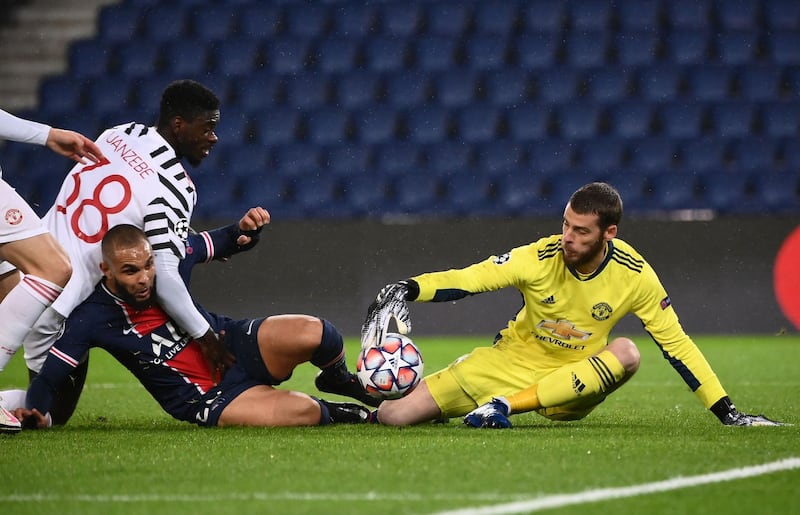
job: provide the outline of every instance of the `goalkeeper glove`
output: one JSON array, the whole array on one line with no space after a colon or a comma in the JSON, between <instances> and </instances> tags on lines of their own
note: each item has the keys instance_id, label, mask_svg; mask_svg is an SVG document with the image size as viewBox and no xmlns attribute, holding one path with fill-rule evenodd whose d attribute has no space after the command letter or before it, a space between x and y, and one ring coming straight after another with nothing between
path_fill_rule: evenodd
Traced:
<instances>
[{"instance_id":1,"label":"goalkeeper glove","mask_svg":"<svg viewBox=\"0 0 800 515\"><path fill-rule=\"evenodd\" d=\"M493 398L490 402L483 404L466 415L463 420L464 424L470 427L479 428L487 428L498 429L511 428L512 424L508 417L510 414L510 406L503 396L498 398Z\"/></svg>"},{"instance_id":2,"label":"goalkeeper glove","mask_svg":"<svg viewBox=\"0 0 800 515\"><path fill-rule=\"evenodd\" d=\"M721 399L710 408L713 413L718 417L722 424L730 426L782 426L784 423L772 420L762 415L750 415L739 412L727 396Z\"/></svg>"},{"instance_id":3,"label":"goalkeeper glove","mask_svg":"<svg viewBox=\"0 0 800 515\"><path fill-rule=\"evenodd\" d=\"M390 321L394 319L399 333L406 334L411 331L411 324L410 315L406 300L409 295L409 288L418 289L416 282L409 280L390 284L381 289L376 298L369 307L366 318L361 328L361 345L363 349L380 345L388 329Z\"/></svg>"}]
</instances>

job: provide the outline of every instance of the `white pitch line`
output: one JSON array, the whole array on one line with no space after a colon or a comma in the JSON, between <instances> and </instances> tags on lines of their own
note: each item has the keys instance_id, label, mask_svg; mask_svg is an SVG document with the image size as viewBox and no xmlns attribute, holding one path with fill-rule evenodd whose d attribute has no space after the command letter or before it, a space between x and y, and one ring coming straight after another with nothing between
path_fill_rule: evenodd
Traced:
<instances>
[{"instance_id":1,"label":"white pitch line","mask_svg":"<svg viewBox=\"0 0 800 515\"><path fill-rule=\"evenodd\" d=\"M589 490L572 494L555 494L524 501L518 501L491 506L466 508L435 513L434 515L501 515L527 513L553 508L636 496L694 487L706 484L723 482L800 468L800 458L793 457L760 465L733 469L709 474L685 477L679 477L657 482L643 484L626 487Z\"/></svg>"}]
</instances>

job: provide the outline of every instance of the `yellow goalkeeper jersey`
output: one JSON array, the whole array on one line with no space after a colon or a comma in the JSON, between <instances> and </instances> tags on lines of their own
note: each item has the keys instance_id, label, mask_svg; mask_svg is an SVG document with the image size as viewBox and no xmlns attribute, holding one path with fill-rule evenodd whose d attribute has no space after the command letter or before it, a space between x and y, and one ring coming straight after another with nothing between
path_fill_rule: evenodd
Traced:
<instances>
[{"instance_id":1,"label":"yellow goalkeeper jersey","mask_svg":"<svg viewBox=\"0 0 800 515\"><path fill-rule=\"evenodd\" d=\"M561 249L561 235L553 235L464 268L423 274L412 278L419 284L420 292L416 301L453 301L466 296L513 286L522 293L524 304L516 315L500 333L501 339L527 342L525 359L535 360L535 368L549 368L584 359L601 351L607 344L610 331L625 314L632 313L640 319L669 362L708 408L727 394L701 352L681 326L668 295L653 269L631 245L617 238L609 242L605 259L594 273L585 277L565 265Z\"/></svg>"}]
</instances>

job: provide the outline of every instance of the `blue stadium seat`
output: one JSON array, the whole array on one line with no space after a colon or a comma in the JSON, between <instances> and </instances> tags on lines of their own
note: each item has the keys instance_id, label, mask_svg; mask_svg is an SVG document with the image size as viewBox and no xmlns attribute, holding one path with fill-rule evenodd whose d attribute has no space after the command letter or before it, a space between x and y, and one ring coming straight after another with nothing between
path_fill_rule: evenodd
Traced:
<instances>
[{"instance_id":1,"label":"blue stadium seat","mask_svg":"<svg viewBox=\"0 0 800 515\"><path fill-rule=\"evenodd\" d=\"M781 65L786 65L793 66L800 65L800 51L797 50L800 48L800 31L795 27L794 29L774 30L768 39L768 52L772 62Z\"/></svg>"},{"instance_id":2,"label":"blue stadium seat","mask_svg":"<svg viewBox=\"0 0 800 515\"><path fill-rule=\"evenodd\" d=\"M317 69L326 73L345 73L357 68L358 64L360 48L359 47L359 40L353 37L329 37L318 41L314 55Z\"/></svg>"},{"instance_id":3,"label":"blue stadium seat","mask_svg":"<svg viewBox=\"0 0 800 515\"><path fill-rule=\"evenodd\" d=\"M366 107L354 115L354 119L356 127L356 133L360 141L368 143L385 143L394 139L397 135L398 128L397 119L397 114L394 109L382 106Z\"/></svg>"},{"instance_id":4,"label":"blue stadium seat","mask_svg":"<svg viewBox=\"0 0 800 515\"><path fill-rule=\"evenodd\" d=\"M329 146L324 156L324 163L329 172L340 177L349 177L361 174L371 174L371 165L372 153L369 145L353 143Z\"/></svg>"},{"instance_id":5,"label":"blue stadium seat","mask_svg":"<svg viewBox=\"0 0 800 515\"><path fill-rule=\"evenodd\" d=\"M321 169L322 157L321 151L317 145L305 143L289 143L275 147L273 153L274 169L277 174L283 177L296 177L306 174L310 174L319 173Z\"/></svg>"},{"instance_id":6,"label":"blue stadium seat","mask_svg":"<svg viewBox=\"0 0 800 515\"><path fill-rule=\"evenodd\" d=\"M616 18L622 30L642 30L649 31L658 29L660 25L660 18L661 10L660 0L622 0L617 2L616 9Z\"/></svg>"},{"instance_id":7,"label":"blue stadium seat","mask_svg":"<svg viewBox=\"0 0 800 515\"><path fill-rule=\"evenodd\" d=\"M726 147L724 139L714 136L685 140L680 145L679 154L681 162L681 169L688 174L697 175L723 168L726 158Z\"/></svg>"},{"instance_id":8,"label":"blue stadium seat","mask_svg":"<svg viewBox=\"0 0 800 515\"><path fill-rule=\"evenodd\" d=\"M445 1L440 2L433 2L426 4L427 16L427 24L426 29L429 33L450 36L456 36L465 33L469 28L472 18L472 8L471 4L465 2Z\"/></svg>"},{"instance_id":9,"label":"blue stadium seat","mask_svg":"<svg viewBox=\"0 0 800 515\"><path fill-rule=\"evenodd\" d=\"M119 80L114 77L108 76L96 78L86 84L85 91L88 109L97 115L104 115L110 113L124 111L131 108L134 104L128 95L128 88L121 86Z\"/></svg>"},{"instance_id":10,"label":"blue stadium seat","mask_svg":"<svg viewBox=\"0 0 800 515\"><path fill-rule=\"evenodd\" d=\"M464 54L465 65L473 69L483 71L493 71L503 68L507 63L510 53L507 39L505 35L489 34L475 34L466 39Z\"/></svg>"},{"instance_id":11,"label":"blue stadium seat","mask_svg":"<svg viewBox=\"0 0 800 515\"><path fill-rule=\"evenodd\" d=\"M691 29L674 29L666 34L666 51L670 62L680 65L703 65L709 60L709 37L706 31Z\"/></svg>"},{"instance_id":12,"label":"blue stadium seat","mask_svg":"<svg viewBox=\"0 0 800 515\"><path fill-rule=\"evenodd\" d=\"M659 57L658 53L660 42L659 33L653 30L640 30L621 32L616 34L613 44L617 62L623 66L641 66L653 64L658 61Z\"/></svg>"},{"instance_id":13,"label":"blue stadium seat","mask_svg":"<svg viewBox=\"0 0 800 515\"><path fill-rule=\"evenodd\" d=\"M543 200L546 182L542 176L535 171L521 171L517 173L503 178L498 185L496 203L501 214L512 216L541 215L554 215L549 206L544 204Z\"/></svg>"},{"instance_id":14,"label":"blue stadium seat","mask_svg":"<svg viewBox=\"0 0 800 515\"><path fill-rule=\"evenodd\" d=\"M570 24L573 29L584 30L605 30L611 26L612 7L611 3L603 0L573 0L569 5L568 15Z\"/></svg>"},{"instance_id":15,"label":"blue stadium seat","mask_svg":"<svg viewBox=\"0 0 800 515\"><path fill-rule=\"evenodd\" d=\"M381 81L379 73L359 70L354 70L336 78L334 88L336 92L335 97L338 104L347 109L354 109L367 107L376 104L381 86Z\"/></svg>"},{"instance_id":16,"label":"blue stadium seat","mask_svg":"<svg viewBox=\"0 0 800 515\"><path fill-rule=\"evenodd\" d=\"M264 49L266 64L269 69L278 74L291 74L303 71L308 63L311 45L311 41L305 38L286 36L272 39L266 42Z\"/></svg>"},{"instance_id":17,"label":"blue stadium seat","mask_svg":"<svg viewBox=\"0 0 800 515\"><path fill-rule=\"evenodd\" d=\"M759 33L753 30L730 30L732 31L721 32L716 35L715 47L718 61L727 65L746 65L756 61L759 47Z\"/></svg>"},{"instance_id":18,"label":"blue stadium seat","mask_svg":"<svg viewBox=\"0 0 800 515\"><path fill-rule=\"evenodd\" d=\"M551 116L549 108L547 104L528 102L508 109L506 113L506 120L508 128L508 135L512 140L526 142L545 138L550 136Z\"/></svg>"},{"instance_id":19,"label":"blue stadium seat","mask_svg":"<svg viewBox=\"0 0 800 515\"><path fill-rule=\"evenodd\" d=\"M415 67L425 71L441 71L453 68L458 64L459 58L459 39L433 35L425 35L415 38L414 45Z\"/></svg>"},{"instance_id":20,"label":"blue stadium seat","mask_svg":"<svg viewBox=\"0 0 800 515\"><path fill-rule=\"evenodd\" d=\"M711 107L711 118L714 132L724 138L741 138L751 136L753 130L756 117L754 105L746 102L736 102L732 101L717 104Z\"/></svg>"},{"instance_id":21,"label":"blue stadium seat","mask_svg":"<svg viewBox=\"0 0 800 515\"><path fill-rule=\"evenodd\" d=\"M522 142L507 140L498 140L478 145L475 153L476 165L479 175L487 177L493 177L521 169L525 162L526 153L524 144Z\"/></svg>"},{"instance_id":22,"label":"blue stadium seat","mask_svg":"<svg viewBox=\"0 0 800 515\"><path fill-rule=\"evenodd\" d=\"M675 145L671 139L665 138L654 137L633 140L628 143L626 151L628 166L634 172L649 176L654 174L671 173L674 163L677 159L677 150Z\"/></svg>"},{"instance_id":23,"label":"blue stadium seat","mask_svg":"<svg viewBox=\"0 0 800 515\"><path fill-rule=\"evenodd\" d=\"M234 104L245 111L257 111L274 106L278 103L278 99L282 97L285 81L278 76L263 70L259 70L244 76L232 78L232 90L236 92L234 100Z\"/></svg>"},{"instance_id":24,"label":"blue stadium seat","mask_svg":"<svg viewBox=\"0 0 800 515\"><path fill-rule=\"evenodd\" d=\"M412 108L426 104L433 95L431 84L427 75L416 70L411 70L394 73L386 76L385 83L385 97L387 102L391 105L399 109L405 109Z\"/></svg>"},{"instance_id":25,"label":"blue stadium seat","mask_svg":"<svg viewBox=\"0 0 800 515\"><path fill-rule=\"evenodd\" d=\"M391 215L423 215L436 214L440 204L441 186L439 177L428 173L411 173L394 178L394 202L387 203L385 213Z\"/></svg>"},{"instance_id":26,"label":"blue stadium seat","mask_svg":"<svg viewBox=\"0 0 800 515\"><path fill-rule=\"evenodd\" d=\"M413 142L424 144L437 143L447 139L451 130L451 122L449 117L449 113L444 107L433 105L415 108L409 111L406 116L406 126L409 140Z\"/></svg>"},{"instance_id":27,"label":"blue stadium seat","mask_svg":"<svg viewBox=\"0 0 800 515\"><path fill-rule=\"evenodd\" d=\"M654 125L654 109L653 104L647 102L637 101L627 101L609 107L609 111L610 132L617 136L628 138L637 138L646 136L652 132Z\"/></svg>"},{"instance_id":28,"label":"blue stadium seat","mask_svg":"<svg viewBox=\"0 0 800 515\"><path fill-rule=\"evenodd\" d=\"M518 66L526 69L533 70L546 69L554 66L559 62L560 40L560 35L555 32L526 32L517 37L512 45L516 50L516 58Z\"/></svg>"},{"instance_id":29,"label":"blue stadium seat","mask_svg":"<svg viewBox=\"0 0 800 515\"><path fill-rule=\"evenodd\" d=\"M337 177L317 172L305 174L293 178L294 201L298 208L302 210L304 217L347 218L352 214L347 210L347 205L340 202L341 190Z\"/></svg>"},{"instance_id":30,"label":"blue stadium seat","mask_svg":"<svg viewBox=\"0 0 800 515\"><path fill-rule=\"evenodd\" d=\"M560 136L565 139L572 140L581 140L591 138L595 136L599 130L600 119L602 111L598 105L590 102L571 102L559 106L555 111L555 122L558 128Z\"/></svg>"},{"instance_id":31,"label":"blue stadium seat","mask_svg":"<svg viewBox=\"0 0 800 515\"><path fill-rule=\"evenodd\" d=\"M131 86L135 95L135 104L140 112L140 120L145 120L148 113L152 113L152 121L156 119L163 90L168 86L170 79L156 75L150 75L137 79Z\"/></svg>"},{"instance_id":32,"label":"blue stadium seat","mask_svg":"<svg viewBox=\"0 0 800 515\"><path fill-rule=\"evenodd\" d=\"M687 73L688 96L695 100L706 101L723 101L728 99L731 95L733 88L733 76L731 68L723 65L716 65L702 64L704 65L693 66Z\"/></svg>"},{"instance_id":33,"label":"blue stadium seat","mask_svg":"<svg viewBox=\"0 0 800 515\"><path fill-rule=\"evenodd\" d=\"M238 26L238 21L237 9L230 5L220 3L206 6L204 8L189 12L189 18L191 27L194 38L204 41L219 41L231 37L235 37L235 32Z\"/></svg>"},{"instance_id":34,"label":"blue stadium seat","mask_svg":"<svg viewBox=\"0 0 800 515\"><path fill-rule=\"evenodd\" d=\"M653 202L653 208L666 210L695 209L701 207L702 203L698 197L698 188L697 179L691 175L670 172L666 172L650 177L650 184L652 191L651 197Z\"/></svg>"},{"instance_id":35,"label":"blue stadium seat","mask_svg":"<svg viewBox=\"0 0 800 515\"><path fill-rule=\"evenodd\" d=\"M711 7L708 0L673 0L665 2L664 6L666 13L667 23L674 28L708 28L711 24L710 14L711 12Z\"/></svg>"},{"instance_id":36,"label":"blue stadium seat","mask_svg":"<svg viewBox=\"0 0 800 515\"><path fill-rule=\"evenodd\" d=\"M290 186L286 178L273 174L265 174L257 176L253 175L241 184L241 198L237 205L240 212L237 216L241 216L241 206L262 206L268 210L273 220L284 220L298 217L299 213L290 200ZM211 214L218 216L215 212ZM203 205L202 201L198 205Z\"/></svg>"},{"instance_id":37,"label":"blue stadium seat","mask_svg":"<svg viewBox=\"0 0 800 515\"><path fill-rule=\"evenodd\" d=\"M268 40L275 37L278 33L282 26L281 10L279 6L272 3L262 2L249 2L237 8L239 14L238 37L247 37L259 40Z\"/></svg>"},{"instance_id":38,"label":"blue stadium seat","mask_svg":"<svg viewBox=\"0 0 800 515\"><path fill-rule=\"evenodd\" d=\"M522 14L523 32L536 32L540 31L552 33L560 32L567 22L566 2L547 0L531 0L521 4Z\"/></svg>"},{"instance_id":39,"label":"blue stadium seat","mask_svg":"<svg viewBox=\"0 0 800 515\"><path fill-rule=\"evenodd\" d=\"M766 138L752 137L744 137L739 139L732 141L729 147L730 151L731 166L735 171L747 173L764 173L778 170L777 162L778 150L775 140Z\"/></svg>"},{"instance_id":40,"label":"blue stadium seat","mask_svg":"<svg viewBox=\"0 0 800 515\"><path fill-rule=\"evenodd\" d=\"M310 112L306 117L306 127L309 141L318 145L334 145L346 143L351 137L353 130L348 112L337 107L333 106L325 106Z\"/></svg>"},{"instance_id":41,"label":"blue stadium seat","mask_svg":"<svg viewBox=\"0 0 800 515\"><path fill-rule=\"evenodd\" d=\"M473 155L473 149L471 145L456 141L445 141L427 147L425 153L427 169L433 174L441 176L445 176L458 173L463 173L472 167Z\"/></svg>"},{"instance_id":42,"label":"blue stadium seat","mask_svg":"<svg viewBox=\"0 0 800 515\"><path fill-rule=\"evenodd\" d=\"M422 7L418 2L389 2L380 6L379 14L380 28L381 33L392 36L399 36L403 37L412 36L419 32L424 23L424 19Z\"/></svg>"},{"instance_id":43,"label":"blue stadium seat","mask_svg":"<svg viewBox=\"0 0 800 515\"><path fill-rule=\"evenodd\" d=\"M260 143L269 146L284 144L292 142L298 137L299 131L301 124L301 116L297 109L290 107L272 107L253 113L251 118L255 134L255 140Z\"/></svg>"},{"instance_id":44,"label":"blue stadium seat","mask_svg":"<svg viewBox=\"0 0 800 515\"><path fill-rule=\"evenodd\" d=\"M465 106L471 104L475 101L479 87L479 80L477 72L468 70L452 70L441 73L433 78L437 101L442 105L449 108L455 108Z\"/></svg>"},{"instance_id":45,"label":"blue stadium seat","mask_svg":"<svg viewBox=\"0 0 800 515\"><path fill-rule=\"evenodd\" d=\"M112 61L112 47L104 42L92 39L80 40L70 45L68 58L69 62L69 74L76 79L80 80L87 79L94 79L108 74L111 68L110 64Z\"/></svg>"},{"instance_id":46,"label":"blue stadium seat","mask_svg":"<svg viewBox=\"0 0 800 515\"><path fill-rule=\"evenodd\" d=\"M746 174L717 170L703 173L701 177L701 186L703 201L708 207L722 214L739 213L753 202L751 191L750 177Z\"/></svg>"},{"instance_id":47,"label":"blue stadium seat","mask_svg":"<svg viewBox=\"0 0 800 515\"><path fill-rule=\"evenodd\" d=\"M559 67L551 70L544 74L535 76L536 88L535 90L539 99L542 101L555 104L572 101L577 96L581 83L581 77L577 69L566 67Z\"/></svg>"},{"instance_id":48,"label":"blue stadium seat","mask_svg":"<svg viewBox=\"0 0 800 515\"><path fill-rule=\"evenodd\" d=\"M764 0L763 13L767 28L774 30L777 29L792 29L796 30L800 23L800 4L794 0Z\"/></svg>"},{"instance_id":49,"label":"blue stadium seat","mask_svg":"<svg viewBox=\"0 0 800 515\"><path fill-rule=\"evenodd\" d=\"M303 38L318 38L326 34L331 21L329 18L328 6L323 3L316 2L306 3L290 3L284 6L284 12L285 30L287 34L297 36Z\"/></svg>"},{"instance_id":50,"label":"blue stadium seat","mask_svg":"<svg viewBox=\"0 0 800 515\"><path fill-rule=\"evenodd\" d=\"M636 79L636 90L639 96L644 100L660 102L666 101L679 97L682 87L682 69L677 66L667 64L641 68Z\"/></svg>"},{"instance_id":51,"label":"blue stadium seat","mask_svg":"<svg viewBox=\"0 0 800 515\"><path fill-rule=\"evenodd\" d=\"M208 60L207 47L199 44L195 41L190 39L181 39L162 43L163 68L176 76L199 76L204 74L209 69Z\"/></svg>"},{"instance_id":52,"label":"blue stadium seat","mask_svg":"<svg viewBox=\"0 0 800 515\"><path fill-rule=\"evenodd\" d=\"M484 84L485 96L488 102L497 106L516 106L528 100L531 88L529 78L526 71L518 68L506 68L487 74Z\"/></svg>"},{"instance_id":53,"label":"blue stadium seat","mask_svg":"<svg viewBox=\"0 0 800 515\"><path fill-rule=\"evenodd\" d=\"M622 169L625 155L625 149L624 140L617 138L593 138L581 142L577 153L580 166L587 171L605 173L616 171Z\"/></svg>"},{"instance_id":54,"label":"blue stadium seat","mask_svg":"<svg viewBox=\"0 0 800 515\"><path fill-rule=\"evenodd\" d=\"M587 91L586 92L587 96L599 102L604 103L616 102L626 100L629 96L632 89L631 82L627 67L605 67L593 71L587 75L586 80Z\"/></svg>"},{"instance_id":55,"label":"blue stadium seat","mask_svg":"<svg viewBox=\"0 0 800 515\"><path fill-rule=\"evenodd\" d=\"M607 181L608 174L603 173L591 172L583 170L569 171L555 175L549 177L545 189L545 193L541 207L545 212L554 217L559 217L563 215L564 208L572 193L580 187L585 184L596 181Z\"/></svg>"},{"instance_id":56,"label":"blue stadium seat","mask_svg":"<svg viewBox=\"0 0 800 515\"><path fill-rule=\"evenodd\" d=\"M445 193L444 204L448 214L459 217L478 217L496 214L496 207L492 199L493 185L490 177L479 174L457 174L448 178L445 182Z\"/></svg>"},{"instance_id":57,"label":"blue stadium seat","mask_svg":"<svg viewBox=\"0 0 800 515\"><path fill-rule=\"evenodd\" d=\"M497 138L501 123L501 113L499 109L485 104L476 104L462 108L456 115L456 130L458 134L464 141L477 143L489 141Z\"/></svg>"},{"instance_id":58,"label":"blue stadium seat","mask_svg":"<svg viewBox=\"0 0 800 515\"><path fill-rule=\"evenodd\" d=\"M48 119L55 116L81 110L84 104L83 89L83 81L77 81L67 75L47 77L42 83L39 90L39 108L43 114L43 119ZM64 127L73 127L70 123Z\"/></svg>"},{"instance_id":59,"label":"blue stadium seat","mask_svg":"<svg viewBox=\"0 0 800 515\"><path fill-rule=\"evenodd\" d=\"M219 169L214 171L229 179L236 180L245 179L252 176L261 176L267 173L271 173L271 164L269 152L264 146L253 144L233 143L233 140L226 138L220 138L220 150L215 149L212 153L218 153L217 165Z\"/></svg>"},{"instance_id":60,"label":"blue stadium seat","mask_svg":"<svg viewBox=\"0 0 800 515\"><path fill-rule=\"evenodd\" d=\"M344 204L348 205L354 216L372 218L385 215L386 206L391 205L389 198L390 180L386 177L375 174L358 174L345 179L342 187Z\"/></svg>"},{"instance_id":61,"label":"blue stadium seat","mask_svg":"<svg viewBox=\"0 0 800 515\"><path fill-rule=\"evenodd\" d=\"M221 110L220 120L215 129L215 131L221 143L242 144L249 143L251 139L250 118L247 112L235 108L229 107Z\"/></svg>"},{"instance_id":62,"label":"blue stadium seat","mask_svg":"<svg viewBox=\"0 0 800 515\"><path fill-rule=\"evenodd\" d=\"M118 45L115 54L115 74L126 79L135 79L149 76L158 73L161 54L161 50L159 44L151 41L136 41L134 44L128 44L122 43Z\"/></svg>"},{"instance_id":63,"label":"blue stadium seat","mask_svg":"<svg viewBox=\"0 0 800 515\"><path fill-rule=\"evenodd\" d=\"M771 102L763 105L759 116L762 129L764 135L776 137L792 137L797 138L800 134L800 104L796 102Z\"/></svg>"},{"instance_id":64,"label":"blue stadium seat","mask_svg":"<svg viewBox=\"0 0 800 515\"><path fill-rule=\"evenodd\" d=\"M101 40L109 44L120 42L130 42L139 40L140 23L142 19L142 11L140 7L135 5L121 4L109 5L102 8L99 13L97 26L98 30L97 39Z\"/></svg>"},{"instance_id":65,"label":"blue stadium seat","mask_svg":"<svg viewBox=\"0 0 800 515\"><path fill-rule=\"evenodd\" d=\"M325 74L314 72L308 72L306 73L299 73L287 78L286 92L287 104L305 110L310 110L325 106L332 95L332 89Z\"/></svg>"},{"instance_id":66,"label":"blue stadium seat","mask_svg":"<svg viewBox=\"0 0 800 515\"><path fill-rule=\"evenodd\" d=\"M572 167L577 149L573 142L557 139L550 139L534 142L528 146L528 159L530 163L532 173L546 175L550 175L568 170Z\"/></svg>"},{"instance_id":67,"label":"blue stadium seat","mask_svg":"<svg viewBox=\"0 0 800 515\"><path fill-rule=\"evenodd\" d=\"M142 28L145 39L167 43L175 42L189 36L189 26L187 18L187 9L182 4L159 4L149 8L143 13L143 17Z\"/></svg>"},{"instance_id":68,"label":"blue stadium seat","mask_svg":"<svg viewBox=\"0 0 800 515\"><path fill-rule=\"evenodd\" d=\"M359 38L367 36L376 29L377 19L375 6L368 4L349 3L346 8L342 8L334 9L332 15L333 21L331 32L339 36L343 36L355 38Z\"/></svg>"},{"instance_id":69,"label":"blue stadium seat","mask_svg":"<svg viewBox=\"0 0 800 515\"><path fill-rule=\"evenodd\" d=\"M632 213L637 213L649 210L652 208L650 200L650 184L649 179L646 175L637 173L631 173L625 171L610 174L603 178L616 189L622 198L624 209L626 216Z\"/></svg>"},{"instance_id":70,"label":"blue stadium seat","mask_svg":"<svg viewBox=\"0 0 800 515\"><path fill-rule=\"evenodd\" d=\"M780 158L784 168L790 170L800 170L800 145L796 145L796 139L791 139L782 140L780 147Z\"/></svg>"},{"instance_id":71,"label":"blue stadium seat","mask_svg":"<svg viewBox=\"0 0 800 515\"><path fill-rule=\"evenodd\" d=\"M221 74L227 77L246 75L256 70L260 66L261 50L260 43L256 40L245 38L232 38L215 42L211 48L211 55L213 62L213 69L216 74Z\"/></svg>"},{"instance_id":72,"label":"blue stadium seat","mask_svg":"<svg viewBox=\"0 0 800 515\"><path fill-rule=\"evenodd\" d=\"M692 102L681 102L677 101L663 104L658 107L658 123L661 128L661 132L668 137L679 139L697 138L702 134L704 125L705 109L703 104Z\"/></svg>"},{"instance_id":73,"label":"blue stadium seat","mask_svg":"<svg viewBox=\"0 0 800 515\"><path fill-rule=\"evenodd\" d=\"M520 21L517 6L514 2L510 2L503 0L493 0L489 1L482 1L476 5L475 20L475 31L479 33L507 35L512 34L516 29Z\"/></svg>"},{"instance_id":74,"label":"blue stadium seat","mask_svg":"<svg viewBox=\"0 0 800 515\"><path fill-rule=\"evenodd\" d=\"M407 67L409 60L409 52L407 46L407 40L402 38L384 35L379 35L368 38L364 44L364 52L368 69L375 71L384 72L397 71Z\"/></svg>"},{"instance_id":75,"label":"blue stadium seat","mask_svg":"<svg viewBox=\"0 0 800 515\"><path fill-rule=\"evenodd\" d=\"M578 68L590 68L603 66L607 63L608 57L608 32L601 30L586 30L588 31L570 32L566 35L566 41L565 50L567 63Z\"/></svg>"},{"instance_id":76,"label":"blue stadium seat","mask_svg":"<svg viewBox=\"0 0 800 515\"><path fill-rule=\"evenodd\" d=\"M741 67L737 77L740 94L745 100L756 101L770 101L780 98L782 86L782 68L775 65L760 65L754 64ZM800 89L793 89L793 91L800 91ZM800 82L797 87L800 88Z\"/></svg>"},{"instance_id":77,"label":"blue stadium seat","mask_svg":"<svg viewBox=\"0 0 800 515\"><path fill-rule=\"evenodd\" d=\"M378 172L387 176L401 176L409 173L413 173L420 169L422 160L421 151L421 147L415 144L406 142L394 142L381 145L375 150L375 164Z\"/></svg>"},{"instance_id":78,"label":"blue stadium seat","mask_svg":"<svg viewBox=\"0 0 800 515\"><path fill-rule=\"evenodd\" d=\"M752 29L758 26L760 13L759 2L751 0L715 0L713 10L721 27L725 29Z\"/></svg>"},{"instance_id":79,"label":"blue stadium seat","mask_svg":"<svg viewBox=\"0 0 800 515\"><path fill-rule=\"evenodd\" d=\"M800 186L797 173L787 173L786 171L755 174L756 184L756 189L759 200L766 208L768 212L779 213L797 212L800 207Z\"/></svg>"}]
</instances>

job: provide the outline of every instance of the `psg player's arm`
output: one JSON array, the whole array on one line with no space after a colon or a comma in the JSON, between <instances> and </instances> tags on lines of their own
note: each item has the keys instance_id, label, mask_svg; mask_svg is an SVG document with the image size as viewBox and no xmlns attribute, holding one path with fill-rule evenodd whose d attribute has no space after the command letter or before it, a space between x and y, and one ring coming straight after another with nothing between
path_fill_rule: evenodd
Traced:
<instances>
[{"instance_id":1,"label":"psg player's arm","mask_svg":"<svg viewBox=\"0 0 800 515\"><path fill-rule=\"evenodd\" d=\"M41 371L33 380L29 386L26 396L26 407L23 414L23 428L50 427L50 422L49 412L55 393L90 350L91 344L91 335L96 326L90 313L91 309L98 309L96 305L86 309L82 305L77 308L66 321L64 332L51 348Z\"/></svg>"}]
</instances>

